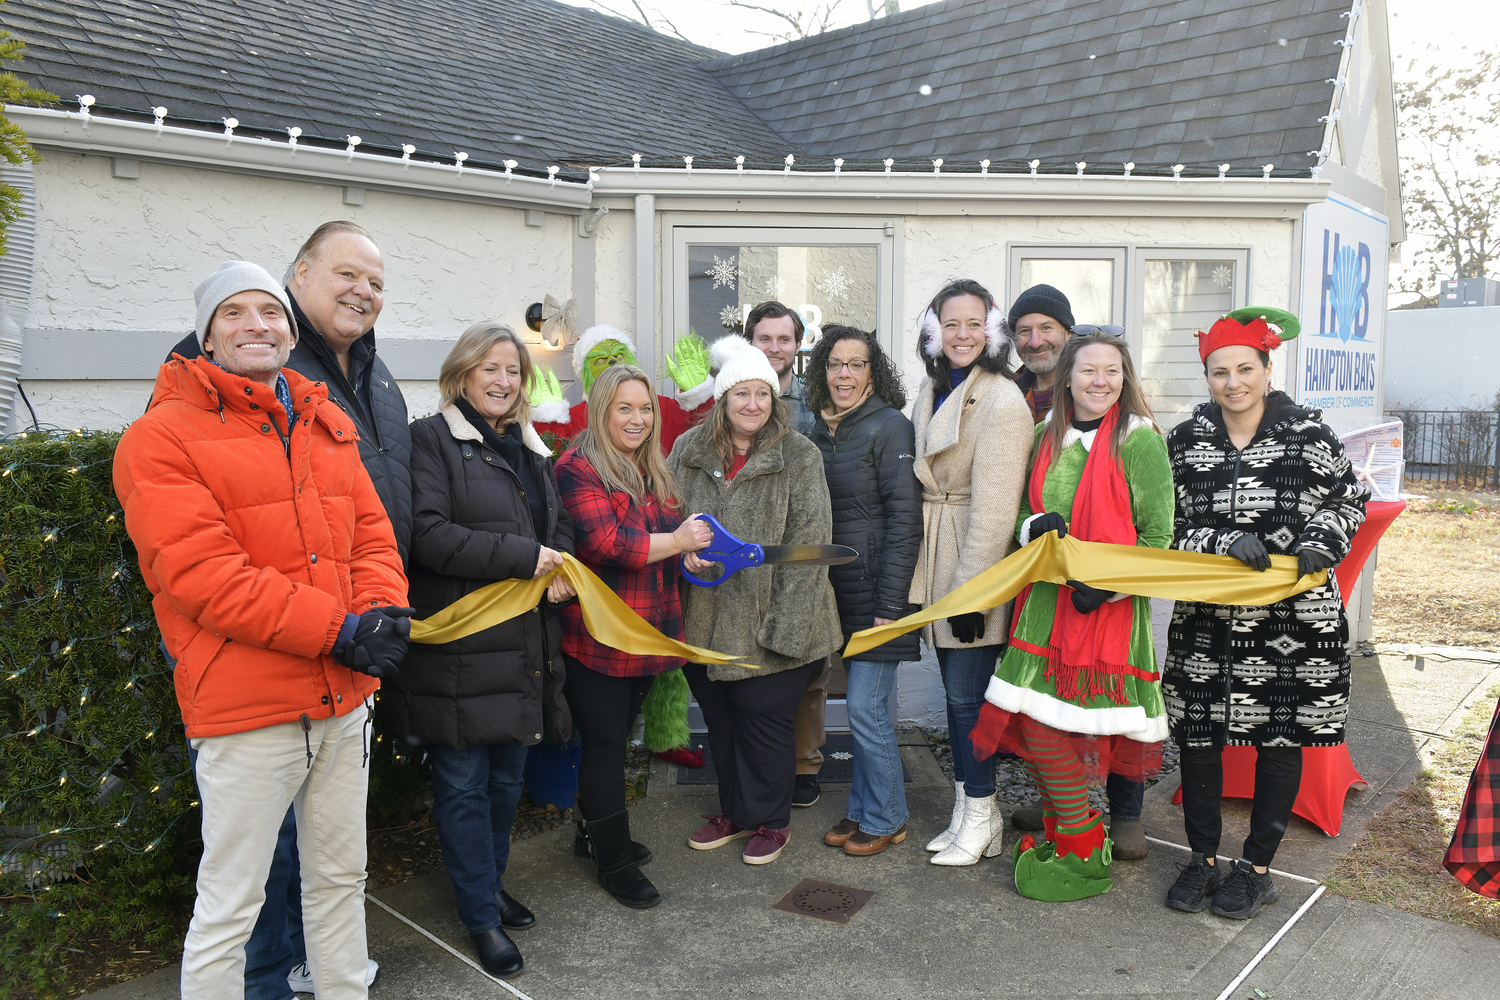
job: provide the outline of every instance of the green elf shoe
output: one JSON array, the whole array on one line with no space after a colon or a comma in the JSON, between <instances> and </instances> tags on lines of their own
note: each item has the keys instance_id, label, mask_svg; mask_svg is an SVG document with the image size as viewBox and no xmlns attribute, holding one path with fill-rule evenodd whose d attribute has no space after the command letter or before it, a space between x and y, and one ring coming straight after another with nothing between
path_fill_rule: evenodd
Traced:
<instances>
[{"instance_id":1,"label":"green elf shoe","mask_svg":"<svg viewBox=\"0 0 1500 1000\"><path fill-rule=\"evenodd\" d=\"M1055 844L1041 845L1054 849L1048 852L1036 846L1020 853L1016 859L1014 873L1017 890L1022 896L1043 901L1069 901L1087 898L1108 892L1112 885L1109 870L1113 844L1105 835L1101 813L1092 810L1085 823L1073 828L1058 826Z\"/></svg>"},{"instance_id":2,"label":"green elf shoe","mask_svg":"<svg viewBox=\"0 0 1500 1000\"><path fill-rule=\"evenodd\" d=\"M1034 848L1039 856L1049 858L1055 853L1055 844L1057 824L1054 810L1043 809L1043 837L1040 841L1031 833L1024 834L1013 847L1012 863L1014 869L1023 853Z\"/></svg>"}]
</instances>

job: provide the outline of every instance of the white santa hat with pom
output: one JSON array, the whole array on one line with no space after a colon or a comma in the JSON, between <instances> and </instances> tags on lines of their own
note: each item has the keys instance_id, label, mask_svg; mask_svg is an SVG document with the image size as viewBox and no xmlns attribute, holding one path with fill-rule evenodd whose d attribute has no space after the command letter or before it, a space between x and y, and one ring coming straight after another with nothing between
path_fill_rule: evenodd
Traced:
<instances>
[{"instance_id":1,"label":"white santa hat with pom","mask_svg":"<svg viewBox=\"0 0 1500 1000\"><path fill-rule=\"evenodd\" d=\"M775 396L780 396L780 380L764 353L736 334L728 334L717 340L710 349L710 367L718 373L714 379L713 394L716 401L735 385L748 380L762 380L768 385Z\"/></svg>"},{"instance_id":2,"label":"white santa hat with pom","mask_svg":"<svg viewBox=\"0 0 1500 1000\"><path fill-rule=\"evenodd\" d=\"M581 389L583 385L583 374L586 355L599 344L609 341L617 341L629 349L632 358L636 358L636 347L630 336L614 325L602 322L589 328L574 342L572 358L573 366L578 377Z\"/></svg>"}]
</instances>

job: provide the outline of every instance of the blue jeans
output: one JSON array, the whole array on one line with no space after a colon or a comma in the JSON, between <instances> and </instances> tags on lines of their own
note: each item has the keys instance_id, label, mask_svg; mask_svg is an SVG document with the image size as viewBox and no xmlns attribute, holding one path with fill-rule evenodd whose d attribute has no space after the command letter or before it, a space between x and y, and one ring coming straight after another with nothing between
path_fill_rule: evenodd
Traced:
<instances>
[{"instance_id":1,"label":"blue jeans","mask_svg":"<svg viewBox=\"0 0 1500 1000\"><path fill-rule=\"evenodd\" d=\"M300 868L294 810L289 807L279 830L277 843L265 889L265 901L245 947L244 1000L291 1000L295 996L288 986L287 977L293 967L306 961L302 919ZM197 751L189 743L190 766L196 771Z\"/></svg>"},{"instance_id":2,"label":"blue jeans","mask_svg":"<svg viewBox=\"0 0 1500 1000\"><path fill-rule=\"evenodd\" d=\"M854 660L845 662L848 680L846 697L849 722L854 742L853 775L846 816L858 822L861 832L875 836L887 836L899 830L908 818L903 771L890 704L896 680L898 662Z\"/></svg>"},{"instance_id":3,"label":"blue jeans","mask_svg":"<svg viewBox=\"0 0 1500 1000\"><path fill-rule=\"evenodd\" d=\"M1112 772L1107 777L1106 788L1112 821L1135 821L1140 819L1142 811L1145 786L1143 782L1136 782Z\"/></svg>"},{"instance_id":4,"label":"blue jeans","mask_svg":"<svg viewBox=\"0 0 1500 1000\"><path fill-rule=\"evenodd\" d=\"M936 649L946 696L947 712L955 780L963 782L966 793L970 798L987 797L996 792L996 759L992 756L984 761L975 758L970 737L985 699L985 692L995 672L997 660L1005 649L1004 645Z\"/></svg>"},{"instance_id":5,"label":"blue jeans","mask_svg":"<svg viewBox=\"0 0 1500 1000\"><path fill-rule=\"evenodd\" d=\"M431 761L435 821L445 865L453 885L459 917L471 934L482 934L501 925L497 897L503 886L502 880L510 851L510 836L522 790L527 748L516 743L504 743L459 750L434 744L425 747Z\"/></svg>"}]
</instances>

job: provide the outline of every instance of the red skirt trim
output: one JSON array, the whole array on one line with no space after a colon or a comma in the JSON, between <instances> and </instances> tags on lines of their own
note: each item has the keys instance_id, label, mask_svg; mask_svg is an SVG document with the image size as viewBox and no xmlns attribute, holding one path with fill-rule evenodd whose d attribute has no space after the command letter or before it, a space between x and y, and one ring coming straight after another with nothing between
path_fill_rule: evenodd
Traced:
<instances>
[{"instance_id":1,"label":"red skirt trim","mask_svg":"<svg viewBox=\"0 0 1500 1000\"><path fill-rule=\"evenodd\" d=\"M1099 736L1086 734L1069 733L1069 740L1089 781L1099 784L1112 772L1135 782L1143 782L1158 775L1161 771L1162 741L1144 743L1122 735ZM985 759L999 750L1020 756L1021 714L1002 709L987 701L981 708L977 723L970 735L976 758Z\"/></svg>"}]
</instances>

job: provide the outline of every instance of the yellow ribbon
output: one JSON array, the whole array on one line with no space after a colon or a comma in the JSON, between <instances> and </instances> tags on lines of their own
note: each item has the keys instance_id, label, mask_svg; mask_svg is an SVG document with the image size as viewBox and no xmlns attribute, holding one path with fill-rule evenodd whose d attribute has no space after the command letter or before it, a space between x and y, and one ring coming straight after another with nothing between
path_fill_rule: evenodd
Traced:
<instances>
[{"instance_id":1,"label":"yellow ribbon","mask_svg":"<svg viewBox=\"0 0 1500 1000\"><path fill-rule=\"evenodd\" d=\"M619 598L607 585L574 557L563 552L563 569L547 576L530 580L506 579L474 591L425 620L412 620L410 640L426 644L448 643L509 620L536 608L553 576L560 575L576 590L587 630L600 643L633 655L682 657L698 663L729 664L740 659L669 638L651 626Z\"/></svg>"},{"instance_id":2,"label":"yellow ribbon","mask_svg":"<svg viewBox=\"0 0 1500 1000\"><path fill-rule=\"evenodd\" d=\"M1298 576L1296 557L1272 555L1269 571L1253 572L1233 557L1085 541L1048 532L916 614L853 634L842 655L846 660L924 625L956 615L989 610L1008 602L1028 584L1043 582L1063 584L1071 578L1101 589L1141 596L1227 605L1269 605L1326 583L1327 571Z\"/></svg>"}]
</instances>

